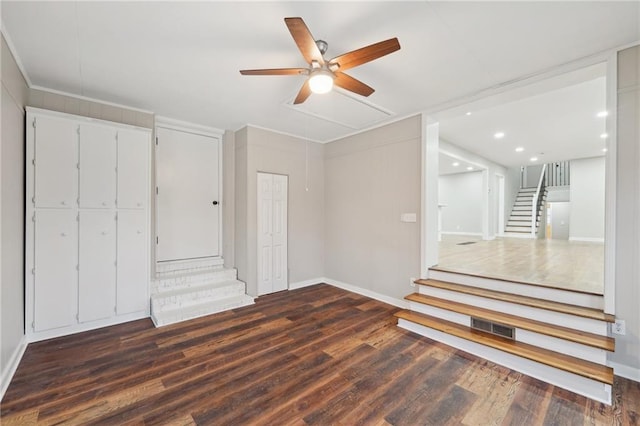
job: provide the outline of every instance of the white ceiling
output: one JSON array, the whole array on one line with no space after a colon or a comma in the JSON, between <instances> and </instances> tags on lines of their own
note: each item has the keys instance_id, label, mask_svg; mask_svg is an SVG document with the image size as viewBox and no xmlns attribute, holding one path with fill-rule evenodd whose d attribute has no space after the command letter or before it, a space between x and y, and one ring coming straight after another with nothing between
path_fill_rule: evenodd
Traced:
<instances>
[{"instance_id":1,"label":"white ceiling","mask_svg":"<svg viewBox=\"0 0 640 426\"><path fill-rule=\"evenodd\" d=\"M239 69L306 66L282 19L286 16L303 16L313 35L329 42L328 58L387 38L398 37L402 50L348 72L377 90L366 101L385 114L372 120L376 123L431 109L479 91L640 39L640 2L626 2L301 2L22 2L2 1L2 25L32 85L153 111L160 115L233 131L248 123L320 141L332 140L373 124L355 113L347 124L321 114L302 113L288 104L302 83L303 76L273 77L240 76Z\"/></svg>"}]
</instances>

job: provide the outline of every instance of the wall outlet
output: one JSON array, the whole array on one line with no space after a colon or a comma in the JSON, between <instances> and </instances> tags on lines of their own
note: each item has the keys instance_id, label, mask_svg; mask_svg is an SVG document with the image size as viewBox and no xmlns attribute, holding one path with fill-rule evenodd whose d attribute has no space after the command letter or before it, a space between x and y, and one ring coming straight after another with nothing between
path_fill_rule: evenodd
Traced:
<instances>
[{"instance_id":1,"label":"wall outlet","mask_svg":"<svg viewBox=\"0 0 640 426\"><path fill-rule=\"evenodd\" d=\"M410 285L411 287L415 287L416 285L414 281L417 279L413 277L410 277Z\"/></svg>"},{"instance_id":2,"label":"wall outlet","mask_svg":"<svg viewBox=\"0 0 640 426\"><path fill-rule=\"evenodd\" d=\"M626 335L626 325L625 320L616 320L614 324L612 324L612 332L613 334L622 335Z\"/></svg>"}]
</instances>

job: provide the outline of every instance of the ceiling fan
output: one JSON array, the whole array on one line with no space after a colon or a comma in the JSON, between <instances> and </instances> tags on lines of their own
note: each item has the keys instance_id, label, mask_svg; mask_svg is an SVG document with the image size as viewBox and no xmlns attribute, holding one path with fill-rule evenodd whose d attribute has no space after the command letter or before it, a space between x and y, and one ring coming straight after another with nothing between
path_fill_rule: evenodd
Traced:
<instances>
[{"instance_id":1,"label":"ceiling fan","mask_svg":"<svg viewBox=\"0 0 640 426\"><path fill-rule=\"evenodd\" d=\"M290 17L284 19L287 26L302 55L308 64L309 68L287 68L240 70L241 75L307 75L308 77L294 100L294 104L299 104L303 102L313 93L328 93L334 85L366 97L373 93L375 89L342 72L399 50L400 46L397 38L386 40L340 55L326 62L323 56L328 47L328 43L322 40L315 40L301 17Z\"/></svg>"}]
</instances>

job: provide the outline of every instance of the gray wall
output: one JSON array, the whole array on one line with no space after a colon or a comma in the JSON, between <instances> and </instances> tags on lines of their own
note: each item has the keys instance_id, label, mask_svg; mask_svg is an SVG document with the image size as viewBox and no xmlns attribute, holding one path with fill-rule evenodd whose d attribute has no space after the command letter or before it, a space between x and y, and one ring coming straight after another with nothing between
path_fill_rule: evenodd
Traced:
<instances>
[{"instance_id":1,"label":"gray wall","mask_svg":"<svg viewBox=\"0 0 640 426\"><path fill-rule=\"evenodd\" d=\"M439 190L438 203L446 205L442 210L442 232L447 233L455 233L482 234L483 184L483 179L481 171L451 174L439 176Z\"/></svg>"},{"instance_id":2,"label":"gray wall","mask_svg":"<svg viewBox=\"0 0 640 426\"><path fill-rule=\"evenodd\" d=\"M635 370L636 379L640 380L640 303L640 119L640 47L636 46L620 52L618 58L617 144L617 167L616 234L615 282L616 290L616 317L626 321L626 336L616 336L616 349L610 360Z\"/></svg>"},{"instance_id":3,"label":"gray wall","mask_svg":"<svg viewBox=\"0 0 640 426\"><path fill-rule=\"evenodd\" d=\"M4 38L2 37L1 53L2 57L1 78L2 82L1 105L1 190L0 203L1 208L0 241L1 252L0 282L0 371L3 383L0 383L0 389L4 389L8 383L4 383L11 359L19 348L24 335L24 245L23 241L24 227L24 144L25 114L24 107L27 101L28 91L27 85L12 56Z\"/></svg>"},{"instance_id":4,"label":"gray wall","mask_svg":"<svg viewBox=\"0 0 640 426\"><path fill-rule=\"evenodd\" d=\"M292 284L322 277L324 270L324 170L323 145L298 138L252 127L246 127L236 133L236 174L236 249L235 254L239 277L247 283L247 291L250 295L257 296L257 172L263 172L288 175L288 255L289 283Z\"/></svg>"},{"instance_id":5,"label":"gray wall","mask_svg":"<svg viewBox=\"0 0 640 426\"><path fill-rule=\"evenodd\" d=\"M325 148L325 256L325 273L328 278L400 299L410 292L410 277L420 277L420 235L421 163L421 117L417 116L326 144ZM419 222L413 223L400 222L401 213L416 213Z\"/></svg>"},{"instance_id":6,"label":"gray wall","mask_svg":"<svg viewBox=\"0 0 640 426\"><path fill-rule=\"evenodd\" d=\"M605 157L596 157L571 161L570 175L570 197L569 240L597 240L604 241L605 216Z\"/></svg>"}]
</instances>

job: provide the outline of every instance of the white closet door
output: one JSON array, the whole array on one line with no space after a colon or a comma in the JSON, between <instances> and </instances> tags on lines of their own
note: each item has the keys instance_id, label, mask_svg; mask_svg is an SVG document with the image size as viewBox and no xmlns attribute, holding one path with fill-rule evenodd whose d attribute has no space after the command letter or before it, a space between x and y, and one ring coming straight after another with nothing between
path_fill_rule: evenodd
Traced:
<instances>
[{"instance_id":1,"label":"white closet door","mask_svg":"<svg viewBox=\"0 0 640 426\"><path fill-rule=\"evenodd\" d=\"M261 295L288 289L287 242L287 206L288 176L258 173L257 193L258 237L258 295Z\"/></svg>"},{"instance_id":2,"label":"white closet door","mask_svg":"<svg viewBox=\"0 0 640 426\"><path fill-rule=\"evenodd\" d=\"M117 204L118 208L143 208L147 205L148 193L148 178L149 174L148 165L149 151L150 141L149 134L145 132L129 130L118 130L117 155Z\"/></svg>"},{"instance_id":3,"label":"white closet door","mask_svg":"<svg viewBox=\"0 0 640 426\"><path fill-rule=\"evenodd\" d=\"M157 260L162 261L219 256L219 228L220 208L218 195L219 163L219 152L220 140L216 138L159 127L157 131L158 143L156 149L156 168L158 192L157 199L157 227L158 231Z\"/></svg>"},{"instance_id":4,"label":"white closet door","mask_svg":"<svg viewBox=\"0 0 640 426\"><path fill-rule=\"evenodd\" d=\"M115 289L116 271L116 241L115 212L100 210L93 211L80 211L79 240L79 321L84 322L112 317L115 313L116 299Z\"/></svg>"},{"instance_id":5,"label":"white closet door","mask_svg":"<svg viewBox=\"0 0 640 426\"><path fill-rule=\"evenodd\" d=\"M276 292L288 289L287 258L287 176L279 175L273 175L273 221L272 230L273 264L273 291Z\"/></svg>"},{"instance_id":6,"label":"white closet door","mask_svg":"<svg viewBox=\"0 0 640 426\"><path fill-rule=\"evenodd\" d=\"M42 331L76 324L77 304L77 241L77 227L76 214L70 210L55 210L40 210L35 213L34 277L34 331Z\"/></svg>"},{"instance_id":7,"label":"white closet door","mask_svg":"<svg viewBox=\"0 0 640 426\"><path fill-rule=\"evenodd\" d=\"M268 294L273 292L273 238L272 234L273 224L273 175L262 173L258 173L258 182L257 187L258 195L257 206L258 228L258 295Z\"/></svg>"},{"instance_id":8,"label":"white closet door","mask_svg":"<svg viewBox=\"0 0 640 426\"><path fill-rule=\"evenodd\" d=\"M79 138L80 175L79 182L79 205L83 208L110 208L115 206L116 198L116 130L112 128L86 124L81 124Z\"/></svg>"},{"instance_id":9,"label":"white closet door","mask_svg":"<svg viewBox=\"0 0 640 426\"><path fill-rule=\"evenodd\" d=\"M35 166L35 186L34 190L35 206L41 208L70 208L76 204L77 165L77 124L70 120L37 116L35 126L35 147L34 152Z\"/></svg>"},{"instance_id":10,"label":"white closet door","mask_svg":"<svg viewBox=\"0 0 640 426\"><path fill-rule=\"evenodd\" d=\"M148 282L148 256L147 251L146 214L145 210L122 210L118 212L117 229L117 314L126 314L145 310L149 304L149 299L147 294Z\"/></svg>"}]
</instances>

